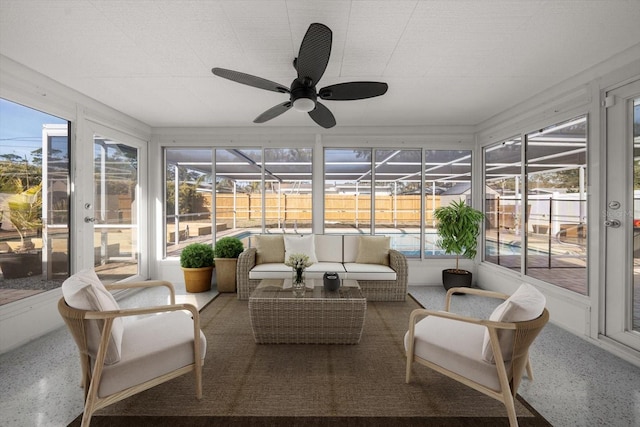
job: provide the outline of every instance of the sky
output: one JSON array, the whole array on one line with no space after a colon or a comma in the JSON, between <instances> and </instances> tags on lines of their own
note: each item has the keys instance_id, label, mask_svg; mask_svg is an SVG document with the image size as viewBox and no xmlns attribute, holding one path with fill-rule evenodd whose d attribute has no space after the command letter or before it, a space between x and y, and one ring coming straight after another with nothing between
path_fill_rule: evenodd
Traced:
<instances>
[{"instance_id":1,"label":"sky","mask_svg":"<svg viewBox=\"0 0 640 427\"><path fill-rule=\"evenodd\" d=\"M30 157L30 152L42 147L42 130L43 124L66 124L67 121L59 118L0 98L0 155L7 154L16 154L22 156L26 155Z\"/></svg>"}]
</instances>

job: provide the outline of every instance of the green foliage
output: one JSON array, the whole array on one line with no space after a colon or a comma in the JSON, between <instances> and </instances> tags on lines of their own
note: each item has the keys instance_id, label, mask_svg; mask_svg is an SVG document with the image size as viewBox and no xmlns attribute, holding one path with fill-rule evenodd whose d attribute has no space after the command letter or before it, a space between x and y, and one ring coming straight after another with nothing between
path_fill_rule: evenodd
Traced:
<instances>
[{"instance_id":1,"label":"green foliage","mask_svg":"<svg viewBox=\"0 0 640 427\"><path fill-rule=\"evenodd\" d=\"M26 249L25 240L28 230L39 230L42 226L42 167L30 164L26 156L22 157L14 154L2 154L0 158L0 193L7 193L12 195L7 199L9 210L9 220L19 234L22 249Z\"/></svg>"},{"instance_id":2,"label":"green foliage","mask_svg":"<svg viewBox=\"0 0 640 427\"><path fill-rule=\"evenodd\" d=\"M195 183L182 182L179 186L179 192L178 196L179 200L179 213L182 214L199 213L208 212L205 206L206 201L202 193L197 190L201 180L199 180ZM175 193L172 181L167 183L166 205L167 213L172 215L174 212L174 193Z\"/></svg>"},{"instance_id":3,"label":"green foliage","mask_svg":"<svg viewBox=\"0 0 640 427\"><path fill-rule=\"evenodd\" d=\"M237 237L224 237L220 239L216 242L214 250L215 258L236 258L244 251L244 247L242 243Z\"/></svg>"},{"instance_id":4,"label":"green foliage","mask_svg":"<svg viewBox=\"0 0 640 427\"><path fill-rule=\"evenodd\" d=\"M2 154L0 157L0 192L4 193L17 194L22 192L41 183L42 175L42 168L38 166L29 163L26 157L21 157L14 154Z\"/></svg>"},{"instance_id":5,"label":"green foliage","mask_svg":"<svg viewBox=\"0 0 640 427\"><path fill-rule=\"evenodd\" d=\"M476 256L477 248L477 240L480 230L480 224L484 217L483 213L467 205L462 200L457 202L453 202L447 206L443 206L436 209L434 213L435 217L438 221L437 228L439 235L438 245L444 249L447 254L456 254L456 270L459 270L459 257L462 256L472 259Z\"/></svg>"},{"instance_id":6,"label":"green foliage","mask_svg":"<svg viewBox=\"0 0 640 427\"><path fill-rule=\"evenodd\" d=\"M214 252L211 245L202 243L192 243L185 247L180 254L180 265L184 268L200 268L212 266L214 265Z\"/></svg>"}]
</instances>

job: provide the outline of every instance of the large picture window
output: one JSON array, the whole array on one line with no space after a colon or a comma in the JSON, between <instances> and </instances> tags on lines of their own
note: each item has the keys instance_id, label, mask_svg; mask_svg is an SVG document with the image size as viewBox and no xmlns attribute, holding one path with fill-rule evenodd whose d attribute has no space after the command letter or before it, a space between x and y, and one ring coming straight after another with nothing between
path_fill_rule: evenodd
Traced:
<instances>
[{"instance_id":1,"label":"large picture window","mask_svg":"<svg viewBox=\"0 0 640 427\"><path fill-rule=\"evenodd\" d=\"M425 225L423 257L446 255L438 246L433 213L437 207L459 199L471 204L471 150L371 149L325 149L325 233L352 233L386 235L391 236L391 246L410 257L421 257L421 223Z\"/></svg>"},{"instance_id":2,"label":"large picture window","mask_svg":"<svg viewBox=\"0 0 640 427\"><path fill-rule=\"evenodd\" d=\"M70 195L69 166L69 122L59 118L0 98L0 200L0 304L5 304L28 296L59 287L64 279L69 276L69 199Z\"/></svg>"},{"instance_id":3,"label":"large picture window","mask_svg":"<svg viewBox=\"0 0 640 427\"><path fill-rule=\"evenodd\" d=\"M192 242L212 242L224 236L232 236L240 238L246 248L252 246L251 236L264 233L311 233L312 225L312 148L187 148L181 149L167 148L165 152L166 162L165 173L166 177L165 204L166 208L165 231L167 238L167 256L177 256L184 246Z\"/></svg>"},{"instance_id":4,"label":"large picture window","mask_svg":"<svg viewBox=\"0 0 640 427\"><path fill-rule=\"evenodd\" d=\"M177 256L185 245L194 241L213 242L223 236L239 237L247 248L252 246L252 235L266 233L288 233L307 234L313 231L313 148L244 148L169 148L165 149L166 165L166 216L167 256ZM396 149L392 148L324 148L324 234L369 234L390 236L392 248L416 258L447 255L438 245L433 213L437 207L461 200L471 205L471 182L472 158L470 150L426 150L419 148Z\"/></svg>"},{"instance_id":5,"label":"large picture window","mask_svg":"<svg viewBox=\"0 0 640 427\"><path fill-rule=\"evenodd\" d=\"M587 291L587 158L587 116L583 116L556 124L525 135L523 146L521 137L513 137L484 149L484 176L485 242L484 260L515 270L534 278L586 295ZM521 168L524 150L524 170Z\"/></svg>"}]
</instances>

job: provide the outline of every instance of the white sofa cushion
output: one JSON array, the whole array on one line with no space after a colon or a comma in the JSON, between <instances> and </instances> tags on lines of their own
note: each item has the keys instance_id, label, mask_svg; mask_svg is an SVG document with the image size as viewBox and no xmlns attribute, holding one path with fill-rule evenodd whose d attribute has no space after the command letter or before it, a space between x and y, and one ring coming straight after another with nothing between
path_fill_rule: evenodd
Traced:
<instances>
[{"instance_id":1,"label":"white sofa cushion","mask_svg":"<svg viewBox=\"0 0 640 427\"><path fill-rule=\"evenodd\" d=\"M343 262L347 263L351 263L356 262L358 251L359 241L360 235L356 234L351 235L347 234L343 236Z\"/></svg>"},{"instance_id":2,"label":"white sofa cushion","mask_svg":"<svg viewBox=\"0 0 640 427\"><path fill-rule=\"evenodd\" d=\"M318 261L315 252L315 235L311 234L309 235L284 235L284 241L285 253L284 260L286 262L292 254L303 254L308 256L311 263L317 263Z\"/></svg>"},{"instance_id":3,"label":"white sofa cushion","mask_svg":"<svg viewBox=\"0 0 640 427\"><path fill-rule=\"evenodd\" d=\"M497 307L490 316L489 320L501 322L518 322L532 320L538 318L542 313L545 307L546 299L542 293L533 286L524 282L510 297ZM506 361L511 359L514 336L514 331L510 330L497 331L502 355L504 360ZM488 329L485 332L482 351L484 360L490 363L495 363L495 358L491 347Z\"/></svg>"},{"instance_id":4,"label":"white sofa cushion","mask_svg":"<svg viewBox=\"0 0 640 427\"><path fill-rule=\"evenodd\" d=\"M291 278L292 274L292 267L287 266L283 263L270 263L266 264L255 265L250 271L249 274L249 279L253 280L266 279L278 279Z\"/></svg>"},{"instance_id":5,"label":"white sofa cushion","mask_svg":"<svg viewBox=\"0 0 640 427\"><path fill-rule=\"evenodd\" d=\"M341 235L325 235L319 234L315 236L315 251L318 262L334 262L341 263L343 259L343 239Z\"/></svg>"},{"instance_id":6,"label":"white sofa cushion","mask_svg":"<svg viewBox=\"0 0 640 427\"><path fill-rule=\"evenodd\" d=\"M495 364L485 362L482 357L482 345L485 328L484 326L432 316L428 316L415 324L415 341L414 355L455 372L494 390L499 391L500 387ZM404 339L406 350L409 344L407 332Z\"/></svg>"},{"instance_id":7,"label":"white sofa cushion","mask_svg":"<svg viewBox=\"0 0 640 427\"><path fill-rule=\"evenodd\" d=\"M129 387L160 376L170 371L189 365L194 362L193 333L193 321L190 316L183 312L179 311L159 314L128 323L123 335L122 346L122 355L119 363L104 367L98 395L105 396L125 389ZM204 360L207 344L206 337L200 331L201 355Z\"/></svg>"},{"instance_id":8,"label":"white sofa cushion","mask_svg":"<svg viewBox=\"0 0 640 427\"><path fill-rule=\"evenodd\" d=\"M254 243L256 250L256 264L275 263L283 263L285 260L285 252L284 239L282 235L256 235L254 238Z\"/></svg>"},{"instance_id":9,"label":"white sofa cushion","mask_svg":"<svg viewBox=\"0 0 640 427\"><path fill-rule=\"evenodd\" d=\"M112 294L105 288L93 269L84 269L66 279L62 285L62 292L66 303L71 307L82 310L93 311L114 311L120 309ZM118 362L121 357L121 345L123 334L123 323L122 318L115 318L112 325L111 335L105 358L105 364L112 364ZM95 358L99 347L104 320L88 320L87 343L91 357Z\"/></svg>"},{"instance_id":10,"label":"white sofa cushion","mask_svg":"<svg viewBox=\"0 0 640 427\"><path fill-rule=\"evenodd\" d=\"M337 272L341 279L347 278L346 277L345 269L342 263L338 262L319 262L314 264L307 268L305 274L307 278L312 279L322 279L325 272Z\"/></svg>"},{"instance_id":11,"label":"white sofa cushion","mask_svg":"<svg viewBox=\"0 0 640 427\"><path fill-rule=\"evenodd\" d=\"M357 263L366 264L389 265L389 259L390 237L386 236L359 236L358 253L355 262Z\"/></svg>"},{"instance_id":12,"label":"white sofa cushion","mask_svg":"<svg viewBox=\"0 0 640 427\"><path fill-rule=\"evenodd\" d=\"M389 267L384 265L372 264L350 263L344 263L344 268L346 272L347 279L360 280L397 280L397 275L395 271Z\"/></svg>"},{"instance_id":13,"label":"white sofa cushion","mask_svg":"<svg viewBox=\"0 0 640 427\"><path fill-rule=\"evenodd\" d=\"M254 266L249 273L249 278L253 280L266 279L292 279L292 268L282 263L272 263L270 264L263 264ZM342 263L319 262L312 265L306 269L305 276L309 279L322 279L325 272L338 272L342 278L345 278L345 270Z\"/></svg>"}]
</instances>

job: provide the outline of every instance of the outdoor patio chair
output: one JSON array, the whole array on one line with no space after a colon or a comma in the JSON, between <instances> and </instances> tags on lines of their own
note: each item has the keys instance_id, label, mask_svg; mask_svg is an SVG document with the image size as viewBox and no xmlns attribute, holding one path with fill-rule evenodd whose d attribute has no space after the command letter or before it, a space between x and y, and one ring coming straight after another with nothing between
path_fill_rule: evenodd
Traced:
<instances>
[{"instance_id":1,"label":"outdoor patio chair","mask_svg":"<svg viewBox=\"0 0 640 427\"><path fill-rule=\"evenodd\" d=\"M165 281L150 281L103 285L93 270L84 270L72 276L64 282L62 288L64 297L59 300L58 309L73 336L79 350L85 399L84 411L81 426L89 426L93 413L97 410L191 371L195 371L196 398L202 398L202 367L206 350L206 338L200 329L198 309L191 304L175 304L175 292L172 284ZM163 286L169 289L170 304L142 308L120 309L109 290L136 288L146 288Z\"/></svg>"},{"instance_id":2,"label":"outdoor patio chair","mask_svg":"<svg viewBox=\"0 0 640 427\"><path fill-rule=\"evenodd\" d=\"M410 314L409 329L405 336L405 346L407 358L406 371L406 383L410 382L412 365L415 361L502 402L506 407L511 427L518 425L514 404L514 400L525 369L531 381L533 376L528 354L529 347L549 319L544 296L531 285L523 284L511 297L500 293L471 288L450 288L446 294L445 311L417 309ZM464 316L449 312L451 297L455 293L474 294L506 300L496 308L488 320Z\"/></svg>"}]
</instances>

